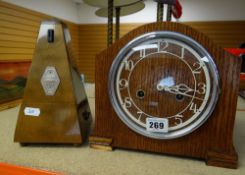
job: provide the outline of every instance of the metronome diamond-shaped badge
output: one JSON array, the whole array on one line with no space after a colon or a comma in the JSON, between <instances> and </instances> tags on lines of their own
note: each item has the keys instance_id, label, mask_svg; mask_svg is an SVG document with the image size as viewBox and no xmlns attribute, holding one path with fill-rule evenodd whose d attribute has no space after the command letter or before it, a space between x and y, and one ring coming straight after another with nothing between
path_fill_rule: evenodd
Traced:
<instances>
[{"instance_id":1,"label":"metronome diamond-shaped badge","mask_svg":"<svg viewBox=\"0 0 245 175\"><path fill-rule=\"evenodd\" d=\"M47 66L42 76L41 81L42 86L46 95L49 96L53 96L55 93L59 85L60 81L59 77L55 68L56 67L51 66Z\"/></svg>"}]
</instances>

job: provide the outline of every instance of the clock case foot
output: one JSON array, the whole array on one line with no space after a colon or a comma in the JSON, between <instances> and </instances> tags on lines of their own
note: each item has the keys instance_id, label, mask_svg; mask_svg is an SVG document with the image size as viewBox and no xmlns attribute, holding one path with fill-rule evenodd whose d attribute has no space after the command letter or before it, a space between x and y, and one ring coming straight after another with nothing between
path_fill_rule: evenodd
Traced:
<instances>
[{"instance_id":1,"label":"clock case foot","mask_svg":"<svg viewBox=\"0 0 245 175\"><path fill-rule=\"evenodd\" d=\"M100 137L96 137L90 136L89 139L89 144L91 148L97 149L105 151L111 151L113 150L112 143L112 139L108 138Z\"/></svg>"},{"instance_id":2,"label":"clock case foot","mask_svg":"<svg viewBox=\"0 0 245 175\"><path fill-rule=\"evenodd\" d=\"M212 166L222 167L226 168L237 169L238 165L238 156L236 152L234 151L231 153L224 152L218 151L209 151L207 154L206 163L207 165Z\"/></svg>"},{"instance_id":3,"label":"clock case foot","mask_svg":"<svg viewBox=\"0 0 245 175\"><path fill-rule=\"evenodd\" d=\"M207 153L206 160L206 164L209 166L223 167L224 168L237 169L238 165L238 156L234 148L233 151L229 152L223 152L219 150L215 151L208 151ZM90 148L96 149L104 151L112 151L114 150L114 146L112 144L112 138L98 137L94 136L90 136L89 138L89 142Z\"/></svg>"}]
</instances>

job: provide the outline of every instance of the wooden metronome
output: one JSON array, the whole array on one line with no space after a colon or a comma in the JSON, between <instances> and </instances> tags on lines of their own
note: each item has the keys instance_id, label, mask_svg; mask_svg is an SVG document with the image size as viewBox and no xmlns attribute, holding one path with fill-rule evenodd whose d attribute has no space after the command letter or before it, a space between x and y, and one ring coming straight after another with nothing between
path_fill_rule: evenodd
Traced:
<instances>
[{"instance_id":1,"label":"wooden metronome","mask_svg":"<svg viewBox=\"0 0 245 175\"><path fill-rule=\"evenodd\" d=\"M22 103L20 109L16 128L15 132L14 141L22 144L33 143L48 143L81 144L88 135L91 122L90 110L82 81L73 61L71 50L71 39L68 28L63 23L56 20L49 20L41 23L40 29L34 54L30 69Z\"/></svg>"},{"instance_id":2,"label":"wooden metronome","mask_svg":"<svg viewBox=\"0 0 245 175\"><path fill-rule=\"evenodd\" d=\"M231 55L215 44L206 36L188 26L179 23L165 22L159 22L145 25L130 32L110 47L97 55L96 60L95 78L96 116L95 127L89 139L90 147L110 150L115 147L161 153L173 155L205 159L208 165L218 166L230 168L237 168L238 157L233 145L233 129L235 119L241 59Z\"/></svg>"}]
</instances>

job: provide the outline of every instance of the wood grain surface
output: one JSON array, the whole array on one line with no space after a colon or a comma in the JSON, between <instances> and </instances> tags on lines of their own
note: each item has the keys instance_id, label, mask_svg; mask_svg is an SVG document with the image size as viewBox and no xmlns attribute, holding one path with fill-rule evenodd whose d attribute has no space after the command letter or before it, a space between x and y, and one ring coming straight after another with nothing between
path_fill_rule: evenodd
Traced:
<instances>
[{"instance_id":1,"label":"wood grain surface","mask_svg":"<svg viewBox=\"0 0 245 175\"><path fill-rule=\"evenodd\" d=\"M70 41L66 39L69 38L67 30L65 25L56 21L43 22L40 28L39 36L37 42L31 67L29 73L22 104L20 108L15 134L14 141L24 144L29 143L66 143L79 144L83 142L86 137L91 121L90 111L86 95L79 75L75 68L75 64L73 63L71 51L69 49ZM60 79L60 83L54 95L46 95L41 83L41 79L47 66L54 66ZM36 117L32 116L28 116L24 113L25 107L40 108L40 115ZM49 43L47 40L48 29L54 29L54 42Z\"/></svg>"},{"instance_id":2,"label":"wood grain surface","mask_svg":"<svg viewBox=\"0 0 245 175\"><path fill-rule=\"evenodd\" d=\"M133 30L118 41L109 48L98 54L96 58L95 77L96 89L95 93L96 97L96 118L95 127L91 137L112 139L111 147L115 147L161 153L205 159L208 165L219 166L230 168L237 168L238 157L233 145L233 131L236 109L238 89L239 89L239 79L241 60L225 51L214 43L205 35L188 26L177 23L166 22L164 23L154 23L145 25ZM161 31L162 30L168 30L178 32L189 36L204 46L214 59L220 76L221 92L218 102L214 111L210 117L202 126L192 133L180 138L169 140L160 140L148 138L138 134L130 129L119 119L111 105L108 93L108 78L110 67L114 59L122 47L126 45L130 41L138 36L148 32L157 31Z\"/></svg>"},{"instance_id":3,"label":"wood grain surface","mask_svg":"<svg viewBox=\"0 0 245 175\"><path fill-rule=\"evenodd\" d=\"M78 59L79 70L85 75L86 81L91 82L95 82L95 64L96 54L100 53L103 50L107 47L106 40L107 32L106 24L80 24L79 27L80 46L79 51L79 61ZM204 21L202 22L188 22L184 23L203 33L213 40L213 42L219 45L224 48L238 48L245 40L245 21ZM145 24L139 23L122 23L120 26L120 37L122 37L129 32L134 29Z\"/></svg>"},{"instance_id":4,"label":"wood grain surface","mask_svg":"<svg viewBox=\"0 0 245 175\"><path fill-rule=\"evenodd\" d=\"M1 1L0 2L0 62L19 61L28 61L32 60L36 40L39 29L39 25L42 20L47 19L54 18L54 17L21 7ZM107 42L107 24L76 24L66 21L65 21L71 33L72 41L72 49L79 72L84 74L87 82L95 82L95 59L96 55L107 47L106 40ZM245 40L245 21L205 21L201 22L191 22L185 23L202 32L212 39L216 43L224 47L238 48ZM137 27L144 25L141 23L123 23L120 27L120 37L124 36L124 35Z\"/></svg>"},{"instance_id":5,"label":"wood grain surface","mask_svg":"<svg viewBox=\"0 0 245 175\"><path fill-rule=\"evenodd\" d=\"M195 76L190 68L194 69L199 68L197 64L198 60L191 52L186 49L185 48L184 57L185 62L175 55L181 55L181 47L168 41L167 48L165 44L159 49L146 49L145 53L146 57L144 59L140 59L140 51L136 51L128 58L126 57L128 62L134 63L134 69L130 71L123 69L119 74L119 79L128 81L128 88L123 88L118 93L121 99L124 100L130 97L131 106L126 109L132 114L136 121L139 120L140 123L145 124L148 115L160 118L168 118L169 124L169 128L180 124L180 119L174 117L178 114L182 115L181 120L184 123L194 115L192 110L188 110L188 106L192 103L196 105L198 109L201 105L205 97L205 93L201 94L191 92L179 100L177 99L177 95L164 90L159 91L157 88L158 84L169 84L173 83L173 85L167 85L170 87L174 85L183 85L193 89L198 89L198 83L203 83L207 84L204 71L200 69L200 73ZM144 92L144 97L139 98L138 94L139 90ZM173 54L161 53L162 50ZM121 61L122 66L126 60ZM138 112L142 112L143 113L139 116ZM192 94L196 98L192 99Z\"/></svg>"}]
</instances>

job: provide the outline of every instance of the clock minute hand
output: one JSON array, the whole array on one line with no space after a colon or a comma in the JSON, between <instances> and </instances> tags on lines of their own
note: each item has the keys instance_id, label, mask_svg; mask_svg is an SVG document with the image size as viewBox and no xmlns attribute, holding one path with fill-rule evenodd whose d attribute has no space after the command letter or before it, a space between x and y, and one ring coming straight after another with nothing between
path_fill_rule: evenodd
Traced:
<instances>
[{"instance_id":1,"label":"clock minute hand","mask_svg":"<svg viewBox=\"0 0 245 175\"><path fill-rule=\"evenodd\" d=\"M190 95L185 93L179 92L175 92L167 90L166 91L170 93L174 94L178 95L177 94L181 95L192 98L203 101L204 99Z\"/></svg>"},{"instance_id":2,"label":"clock minute hand","mask_svg":"<svg viewBox=\"0 0 245 175\"><path fill-rule=\"evenodd\" d=\"M196 90L192 89L185 84L178 84L180 85L172 86L168 87L171 88L169 89L175 92L177 92L180 93L178 92L185 93L186 94L190 92L194 92Z\"/></svg>"},{"instance_id":3,"label":"clock minute hand","mask_svg":"<svg viewBox=\"0 0 245 175\"><path fill-rule=\"evenodd\" d=\"M181 84L173 86L166 86L160 84L160 82L157 86L157 90L160 91L164 90L165 91L170 91L174 93L178 93L180 92L186 94L190 92L194 92L196 90L192 89L186 85L185 84Z\"/></svg>"},{"instance_id":4,"label":"clock minute hand","mask_svg":"<svg viewBox=\"0 0 245 175\"><path fill-rule=\"evenodd\" d=\"M160 91L164 90L164 91L174 94L178 95L176 94L179 94L187 97L194 98L200 100L202 100L203 102L204 99L192 96L192 95L187 94L187 93L196 91L195 90L190 88L186 85L185 84L181 84L174 86L163 86L159 84L157 86L157 90Z\"/></svg>"}]
</instances>

